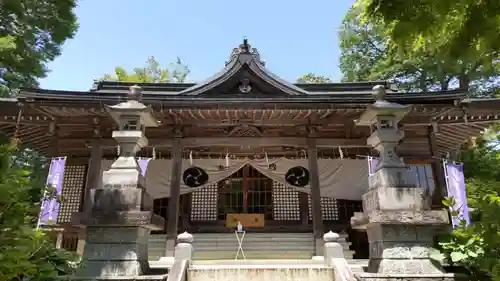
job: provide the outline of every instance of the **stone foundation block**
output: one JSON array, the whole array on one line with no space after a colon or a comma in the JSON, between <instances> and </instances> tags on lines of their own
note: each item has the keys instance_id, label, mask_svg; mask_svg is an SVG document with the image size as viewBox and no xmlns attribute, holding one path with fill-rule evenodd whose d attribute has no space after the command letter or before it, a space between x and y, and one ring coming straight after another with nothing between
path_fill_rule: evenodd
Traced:
<instances>
[{"instance_id":1,"label":"stone foundation block","mask_svg":"<svg viewBox=\"0 0 500 281\"><path fill-rule=\"evenodd\" d=\"M420 188L389 187L388 187L378 188L370 190L362 196L363 206L364 212L369 212L375 210L410 210L419 211L425 209L426 205L424 204L425 200L424 189Z\"/></svg>"},{"instance_id":2,"label":"stone foundation block","mask_svg":"<svg viewBox=\"0 0 500 281\"><path fill-rule=\"evenodd\" d=\"M92 208L93 211L107 212L124 211L147 211L152 210L152 199L145 189L141 188L115 188L111 189L105 188L100 188L93 190L94 204Z\"/></svg>"},{"instance_id":3,"label":"stone foundation block","mask_svg":"<svg viewBox=\"0 0 500 281\"><path fill-rule=\"evenodd\" d=\"M382 274L444 274L444 271L430 260L428 259L407 259L403 258L399 259L380 259L370 258L368 268L368 272Z\"/></svg>"},{"instance_id":4,"label":"stone foundation block","mask_svg":"<svg viewBox=\"0 0 500 281\"><path fill-rule=\"evenodd\" d=\"M86 228L86 242L89 243L119 244L120 243L141 243L148 244L148 238L150 233L150 229L143 227L108 227L92 226Z\"/></svg>"},{"instance_id":5,"label":"stone foundation block","mask_svg":"<svg viewBox=\"0 0 500 281\"><path fill-rule=\"evenodd\" d=\"M77 271L77 276L81 278L86 276L93 277L99 277L132 276L139 276L149 271L149 266L147 262L135 261L87 261L81 269Z\"/></svg>"},{"instance_id":6,"label":"stone foundation block","mask_svg":"<svg viewBox=\"0 0 500 281\"><path fill-rule=\"evenodd\" d=\"M374 210L364 213L355 213L353 218L351 218L351 224L354 229L366 229L367 224L404 225L436 226L444 226L449 224L449 219L448 212L444 210L419 210L421 211L413 210L396 211L384 210Z\"/></svg>"},{"instance_id":7,"label":"stone foundation block","mask_svg":"<svg viewBox=\"0 0 500 281\"><path fill-rule=\"evenodd\" d=\"M72 223L75 225L86 226L124 226L122 227L139 226L148 228L151 230L162 230L164 227L164 219L160 216L155 214L151 211L127 211L109 212L93 211L90 219L85 218L86 214L82 212L78 213L73 213L72 218Z\"/></svg>"},{"instance_id":8,"label":"stone foundation block","mask_svg":"<svg viewBox=\"0 0 500 281\"><path fill-rule=\"evenodd\" d=\"M85 259L89 261L95 260L108 261L128 261L135 261L139 260L146 261L148 260L148 244L92 244L86 243L84 252L85 254Z\"/></svg>"},{"instance_id":9,"label":"stone foundation block","mask_svg":"<svg viewBox=\"0 0 500 281\"><path fill-rule=\"evenodd\" d=\"M145 186L145 180L140 171L138 166L133 168L125 169L113 169L103 172L103 188L111 189L116 188L131 188L129 189ZM120 158L116 160L121 161ZM117 164L115 162L113 165Z\"/></svg>"},{"instance_id":10,"label":"stone foundation block","mask_svg":"<svg viewBox=\"0 0 500 281\"><path fill-rule=\"evenodd\" d=\"M397 259L428 259L429 248L433 245L431 243L424 245L417 243L386 242L372 242L370 245L370 258L380 259L384 258Z\"/></svg>"},{"instance_id":11,"label":"stone foundation block","mask_svg":"<svg viewBox=\"0 0 500 281\"><path fill-rule=\"evenodd\" d=\"M436 227L421 225L407 225L403 224L399 225L391 224L387 225L381 224L371 224L366 227L367 233L369 237L369 242L389 241L398 242L419 242L432 243L435 234L437 229Z\"/></svg>"},{"instance_id":12,"label":"stone foundation block","mask_svg":"<svg viewBox=\"0 0 500 281\"><path fill-rule=\"evenodd\" d=\"M407 167L388 167L383 165L379 167L369 179L369 189L383 188L390 187L399 187L403 188L405 187L412 188L416 188L416 180L415 175L410 172Z\"/></svg>"}]
</instances>

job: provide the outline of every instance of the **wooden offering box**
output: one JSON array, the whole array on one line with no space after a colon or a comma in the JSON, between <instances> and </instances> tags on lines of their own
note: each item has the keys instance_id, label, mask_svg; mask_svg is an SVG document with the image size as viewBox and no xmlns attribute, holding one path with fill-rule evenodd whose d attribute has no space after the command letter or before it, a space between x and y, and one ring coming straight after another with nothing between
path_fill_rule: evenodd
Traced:
<instances>
[{"instance_id":1,"label":"wooden offering box","mask_svg":"<svg viewBox=\"0 0 500 281\"><path fill-rule=\"evenodd\" d=\"M235 213L231 214L227 214L226 219L226 227L231 228L237 228L238 221L241 223L244 229L255 228L262 228L266 225L265 224L264 214L254 214L238 213Z\"/></svg>"}]
</instances>

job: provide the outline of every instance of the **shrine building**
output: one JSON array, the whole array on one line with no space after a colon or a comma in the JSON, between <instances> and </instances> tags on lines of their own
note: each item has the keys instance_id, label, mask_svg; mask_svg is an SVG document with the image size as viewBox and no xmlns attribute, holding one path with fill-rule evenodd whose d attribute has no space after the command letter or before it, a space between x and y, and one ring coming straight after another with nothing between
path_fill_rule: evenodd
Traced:
<instances>
[{"instance_id":1,"label":"shrine building","mask_svg":"<svg viewBox=\"0 0 500 281\"><path fill-rule=\"evenodd\" d=\"M366 233L353 230L349 223L354 213L362 211L361 195L368 189L368 180L372 171L368 162L378 154L367 142L374 128L357 121L376 98L408 107L408 112L398 124L404 136L395 150L414 174L418 187L425 188L428 206L441 210L441 201L446 192L446 180L441 160L448 157L453 158L471 136L479 136L487 127L500 120L500 99L470 99L464 90L410 93L398 92L392 84L382 81L346 83L306 84L288 82L269 71L257 51L246 42L233 50L223 70L201 83L136 83L105 81L95 82L89 91L66 91L50 89L22 89L17 97L0 100L0 130L3 134L16 137L23 146L33 149L48 157L66 157L61 194L66 200L60 204L52 227L59 230L58 243L62 247L82 252L85 242L82 228L71 219L75 212L85 212L93 195L92 189L102 185L102 172L108 170L121 149L111 135L118 127L108 107L136 98L150 108L155 119L144 131L149 142L136 154L145 179L147 193L153 198L154 212L166 220L163 230L154 231L149 242L149 260L156 260L172 251L176 234L186 231L194 235L195 257L200 259L232 257L236 249L233 232L237 222L241 222L247 233L245 252L249 257L253 255L303 257L316 256L323 233L330 230L342 233L349 244L346 248L355 257L366 257L368 252ZM130 122L128 129L142 130ZM270 239L275 242L259 244Z\"/></svg>"}]
</instances>

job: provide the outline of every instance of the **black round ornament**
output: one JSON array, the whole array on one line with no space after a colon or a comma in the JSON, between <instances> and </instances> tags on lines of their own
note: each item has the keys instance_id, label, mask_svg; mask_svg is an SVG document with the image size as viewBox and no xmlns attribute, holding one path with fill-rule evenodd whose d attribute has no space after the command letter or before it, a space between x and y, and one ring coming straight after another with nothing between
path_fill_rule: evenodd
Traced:
<instances>
[{"instance_id":1,"label":"black round ornament","mask_svg":"<svg viewBox=\"0 0 500 281\"><path fill-rule=\"evenodd\" d=\"M183 181L186 186L191 187L198 187L203 185L208 182L209 177L207 173L201 168L196 166L194 166L187 169L183 172Z\"/></svg>"},{"instance_id":2,"label":"black round ornament","mask_svg":"<svg viewBox=\"0 0 500 281\"><path fill-rule=\"evenodd\" d=\"M293 186L299 187L303 187L309 184L310 176L309 170L304 167L300 166L296 166L289 169L285 175L285 178L286 182Z\"/></svg>"}]
</instances>

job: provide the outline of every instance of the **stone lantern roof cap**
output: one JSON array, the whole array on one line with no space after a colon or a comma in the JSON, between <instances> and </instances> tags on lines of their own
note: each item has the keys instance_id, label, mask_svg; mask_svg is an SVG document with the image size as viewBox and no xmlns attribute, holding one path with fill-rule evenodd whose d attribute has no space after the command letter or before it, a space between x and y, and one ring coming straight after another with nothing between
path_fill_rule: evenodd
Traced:
<instances>
[{"instance_id":1,"label":"stone lantern roof cap","mask_svg":"<svg viewBox=\"0 0 500 281\"><path fill-rule=\"evenodd\" d=\"M105 105L105 109L110 115L116 123L120 123L123 115L130 116L139 116L141 124L147 127L158 127L158 120L154 117L154 112L151 106L147 106L140 102L142 98L142 89L139 85L134 85L129 88L129 92L127 96L127 101L111 106Z\"/></svg>"},{"instance_id":2,"label":"stone lantern roof cap","mask_svg":"<svg viewBox=\"0 0 500 281\"><path fill-rule=\"evenodd\" d=\"M151 106L147 106L137 101L133 100L128 100L130 101L120 103L116 105L109 106L105 104L105 108L108 114L112 117L115 122L120 123L123 116L139 116L141 125L142 124L148 127L155 127L159 126L158 121L154 115L154 112Z\"/></svg>"},{"instance_id":3,"label":"stone lantern roof cap","mask_svg":"<svg viewBox=\"0 0 500 281\"><path fill-rule=\"evenodd\" d=\"M111 106L105 105L105 109L107 112L113 119L116 123L120 124L123 116L137 116L140 118L139 122L147 127L158 127L158 120L154 117L154 112L151 106L147 106L140 102L142 95L142 90L139 86L135 85L130 87L130 91L127 97L127 101Z\"/></svg>"},{"instance_id":4,"label":"stone lantern roof cap","mask_svg":"<svg viewBox=\"0 0 500 281\"><path fill-rule=\"evenodd\" d=\"M394 116L397 122L399 121L406 115L411 111L411 105L402 105L398 103L388 101L386 98L386 92L384 86L380 85L373 86L373 95L375 99L375 102L367 107L366 111L364 112L356 122L357 125L370 125L376 122L376 116Z\"/></svg>"}]
</instances>

